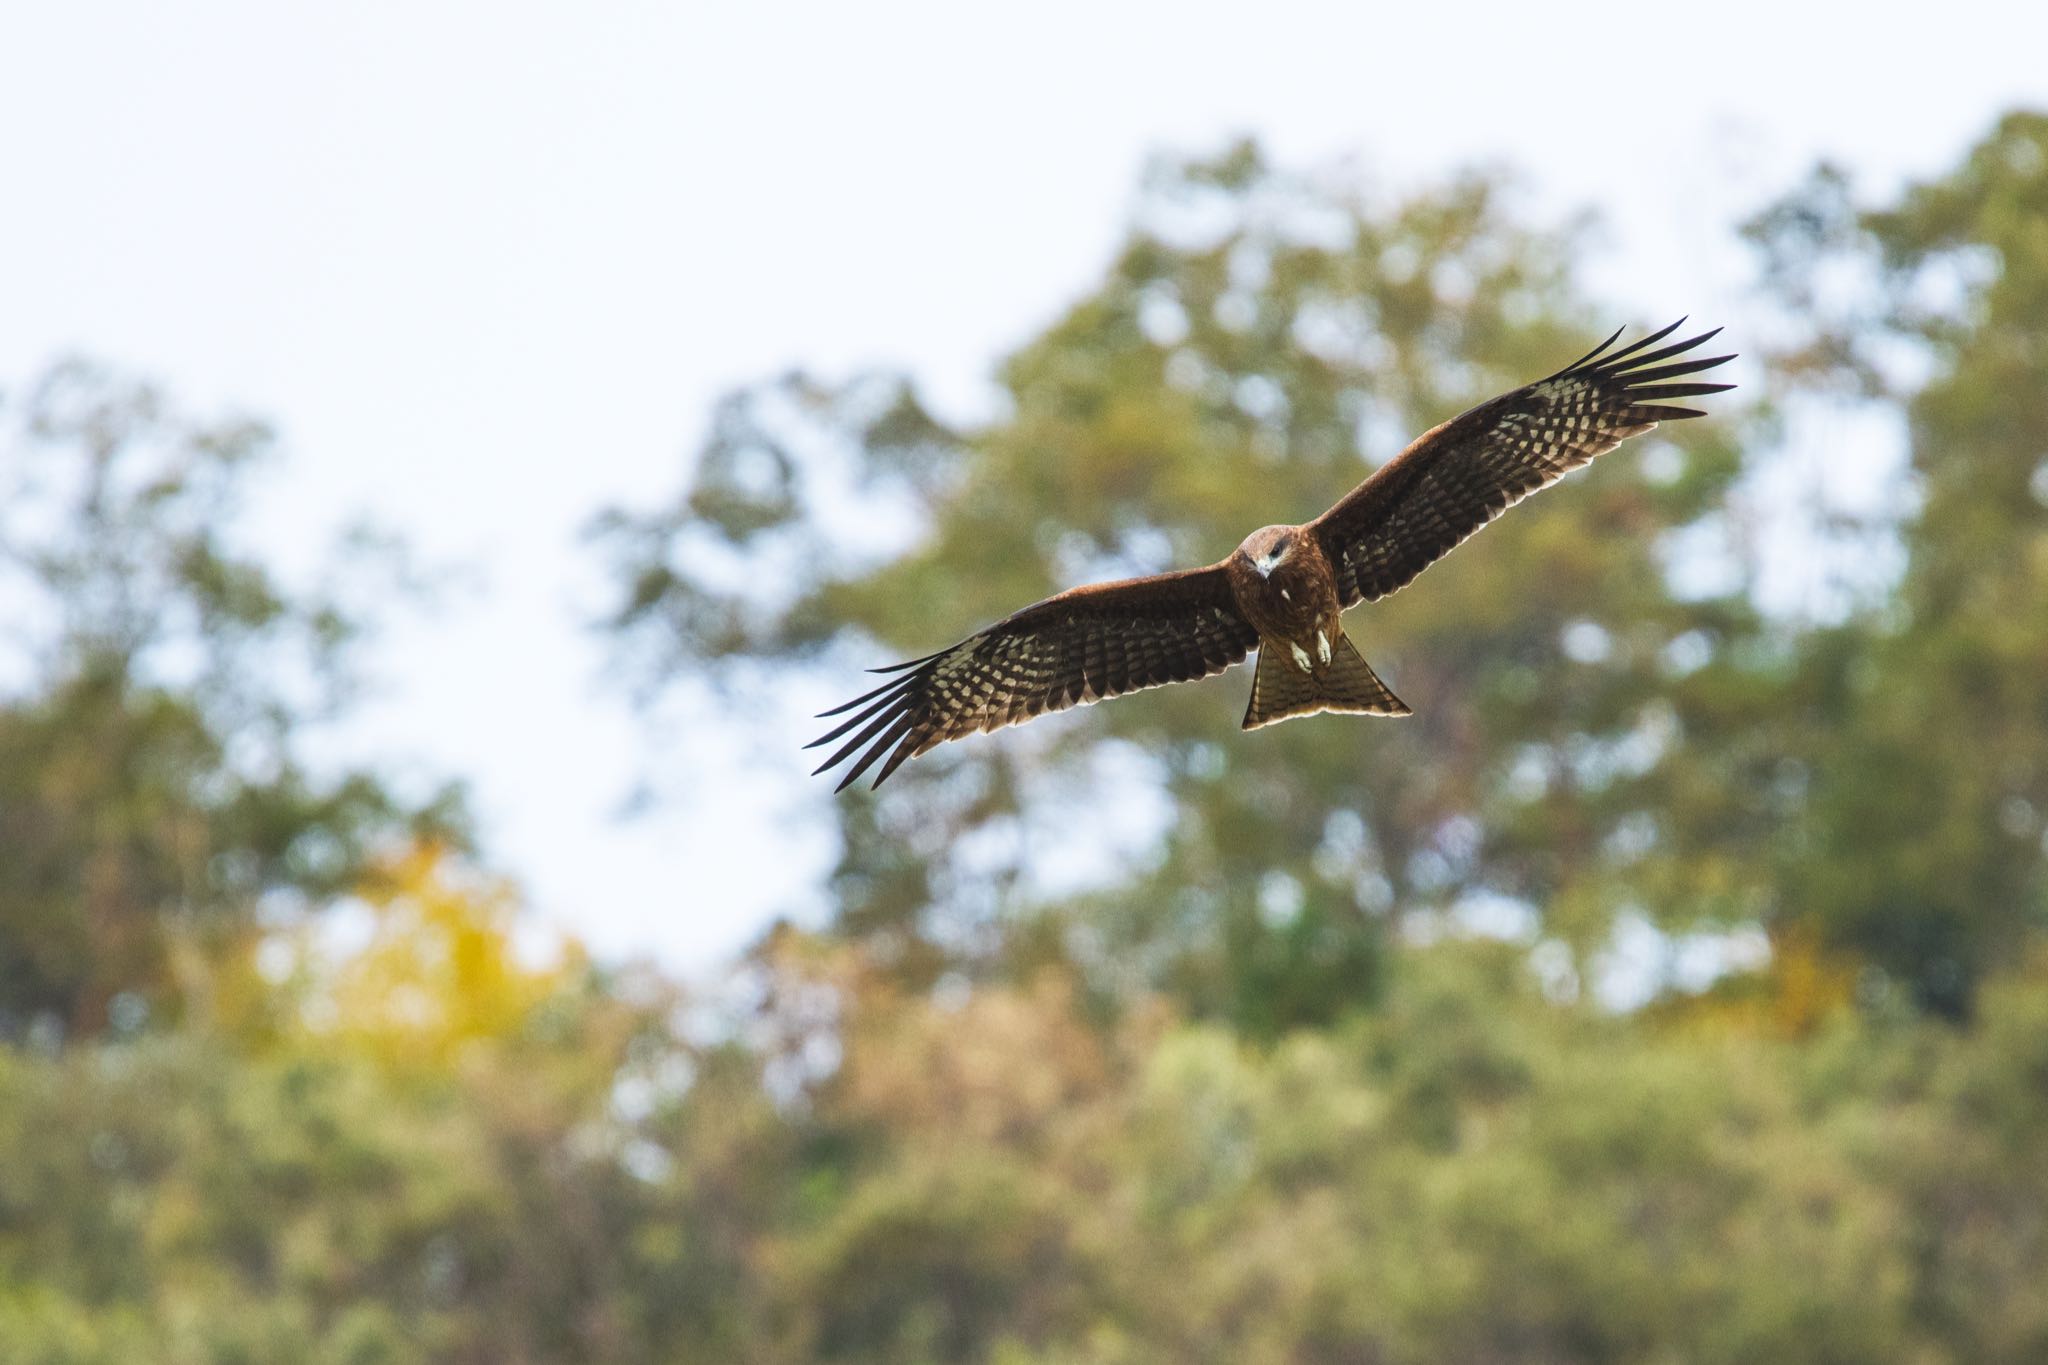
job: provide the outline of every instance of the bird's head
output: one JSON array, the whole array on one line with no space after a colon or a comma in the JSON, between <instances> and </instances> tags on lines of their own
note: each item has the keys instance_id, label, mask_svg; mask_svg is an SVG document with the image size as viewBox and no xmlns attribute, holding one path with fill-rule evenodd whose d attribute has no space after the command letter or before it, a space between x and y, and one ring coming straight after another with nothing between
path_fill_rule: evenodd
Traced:
<instances>
[{"instance_id":1,"label":"bird's head","mask_svg":"<svg viewBox=\"0 0 2048 1365\"><path fill-rule=\"evenodd\" d=\"M1270 577L1272 571L1288 558L1294 547L1295 539L1302 531L1300 527L1275 525L1264 527L1248 536L1236 550L1262 578Z\"/></svg>"}]
</instances>

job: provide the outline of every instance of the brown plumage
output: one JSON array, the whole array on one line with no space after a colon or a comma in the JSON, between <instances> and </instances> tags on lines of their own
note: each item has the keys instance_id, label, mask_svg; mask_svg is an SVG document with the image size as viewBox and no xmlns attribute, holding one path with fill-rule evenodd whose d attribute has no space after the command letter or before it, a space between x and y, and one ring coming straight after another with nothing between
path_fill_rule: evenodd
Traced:
<instances>
[{"instance_id":1,"label":"brown plumage","mask_svg":"<svg viewBox=\"0 0 2048 1365\"><path fill-rule=\"evenodd\" d=\"M1253 533L1227 559L1206 567L1077 588L1029 606L944 651L877 671L901 676L823 715L854 714L808 748L848 737L817 772L859 755L838 785L842 789L883 758L876 787L904 761L948 740L1125 693L1225 671L1257 647L1260 657L1243 729L1322 711L1403 716L1410 711L1376 676L1341 629L1342 609L1391 594L1516 502L1661 421L1702 416L1702 411L1658 402L1724 391L1732 384L1673 381L1714 368L1732 355L1672 361L1716 335L1719 329L1655 350L1684 319L1615 352L1619 331L1572 366L1473 408L1422 435L1316 520L1301 526L1270 526Z\"/></svg>"}]
</instances>

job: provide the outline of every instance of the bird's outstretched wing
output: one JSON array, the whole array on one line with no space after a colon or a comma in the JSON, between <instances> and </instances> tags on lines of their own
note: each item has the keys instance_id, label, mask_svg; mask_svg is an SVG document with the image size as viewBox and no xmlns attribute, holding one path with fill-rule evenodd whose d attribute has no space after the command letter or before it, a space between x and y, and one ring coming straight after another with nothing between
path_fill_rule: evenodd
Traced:
<instances>
[{"instance_id":1,"label":"bird's outstretched wing","mask_svg":"<svg viewBox=\"0 0 2048 1365\"><path fill-rule=\"evenodd\" d=\"M886 754L874 783L877 787L904 761L950 739L1015 724L1044 714L1154 686L1201 678L1239 663L1258 642L1257 631L1240 615L1221 564L1208 567L1079 588L1034 604L943 652L877 671L903 675L822 715L854 714L808 747L822 746L853 732L817 772L859 755L838 786L841 791Z\"/></svg>"},{"instance_id":2,"label":"bird's outstretched wing","mask_svg":"<svg viewBox=\"0 0 2048 1365\"><path fill-rule=\"evenodd\" d=\"M1666 363L1717 335L1719 328L1659 349L1649 349L1683 324L1684 319L1617 351L1608 350L1622 334L1618 331L1581 360L1544 379L1485 402L1425 433L1312 524L1336 576L1343 606L1392 594L1514 503L1663 420L1703 416L1698 409L1658 405L1655 400L1691 397L1732 389L1730 383L1668 382L1711 369L1734 357L1725 355Z\"/></svg>"}]
</instances>

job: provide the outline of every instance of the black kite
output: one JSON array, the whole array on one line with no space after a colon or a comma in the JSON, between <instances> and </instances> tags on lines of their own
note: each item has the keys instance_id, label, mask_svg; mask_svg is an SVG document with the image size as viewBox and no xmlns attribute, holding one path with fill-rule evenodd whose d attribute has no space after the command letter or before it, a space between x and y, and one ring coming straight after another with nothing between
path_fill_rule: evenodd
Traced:
<instances>
[{"instance_id":1,"label":"black kite","mask_svg":"<svg viewBox=\"0 0 2048 1365\"><path fill-rule=\"evenodd\" d=\"M1257 647L1259 658L1243 729L1324 711L1399 716L1411 711L1371 670L1342 629L1342 609L1391 594L1519 500L1664 420L1703 416L1700 410L1654 403L1729 390L1732 384L1671 381L1717 367L1732 355L1665 363L1705 343L1718 329L1653 351L1683 320L1610 354L1619 331L1585 357L1555 374L1479 405L1422 435L1314 522L1256 530L1226 559L1210 566L1076 588L1036 603L936 654L875 671L903 675L823 715L855 714L808 748L854 733L816 772L860 754L838 786L842 790L886 754L876 787L904 761L948 740L1149 687L1201 678L1230 668Z\"/></svg>"}]
</instances>

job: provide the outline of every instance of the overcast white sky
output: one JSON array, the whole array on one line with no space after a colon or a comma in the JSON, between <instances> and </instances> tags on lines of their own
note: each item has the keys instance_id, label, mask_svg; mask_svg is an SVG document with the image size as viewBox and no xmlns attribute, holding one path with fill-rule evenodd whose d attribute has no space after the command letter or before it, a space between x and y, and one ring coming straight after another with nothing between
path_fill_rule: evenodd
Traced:
<instances>
[{"instance_id":1,"label":"overcast white sky","mask_svg":"<svg viewBox=\"0 0 2048 1365\"><path fill-rule=\"evenodd\" d=\"M264 498L261 533L287 561L365 510L403 530L431 560L476 564L485 586L437 622L388 637L373 660L387 693L347 742L360 753L473 781L494 861L524 879L539 910L609 952L648 950L685 969L715 961L801 892L828 852L801 762L746 772L713 726L661 757L703 800L629 825L612 817L642 758L642 729L600 681L603 652L578 621L598 598L578 529L602 505L670 496L721 389L798 363L830 375L877 363L909 368L955 411L973 411L993 361L1090 284L1113 247L1145 153L1255 132L1291 162L1348 157L1397 188L1479 159L1517 165L1545 211L1597 206L1610 226L1592 277L1630 321L1742 320L1742 269L1724 225L1825 153L1882 186L1939 169L2008 106L2048 101L2048 5L1970 2L1865 9L1779 3L1387 6L1345 3L725 4L73 3L13 6L0 20L0 384L19 384L57 353L83 350L159 378L191 404L266 414L283 430L288 459Z\"/></svg>"}]
</instances>

